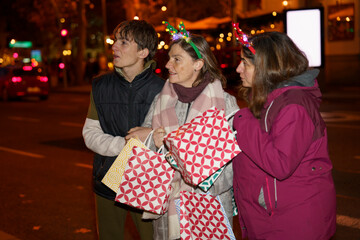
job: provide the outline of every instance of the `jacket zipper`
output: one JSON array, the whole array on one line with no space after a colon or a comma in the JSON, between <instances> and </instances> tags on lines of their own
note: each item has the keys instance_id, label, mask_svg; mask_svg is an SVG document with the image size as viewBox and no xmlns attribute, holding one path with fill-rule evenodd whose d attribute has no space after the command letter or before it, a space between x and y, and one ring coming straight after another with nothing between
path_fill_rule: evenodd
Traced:
<instances>
[{"instance_id":1,"label":"jacket zipper","mask_svg":"<svg viewBox=\"0 0 360 240\"><path fill-rule=\"evenodd\" d=\"M268 199L270 206L271 213L268 215L272 216L273 215L272 200L271 202L270 192L268 180L268 177L266 176L267 194L268 192L267 196L268 194Z\"/></svg>"},{"instance_id":2,"label":"jacket zipper","mask_svg":"<svg viewBox=\"0 0 360 240\"><path fill-rule=\"evenodd\" d=\"M129 103L128 108L129 106L128 113L129 111L128 118L128 128L130 129L132 127L133 115L133 96L132 83L129 83L129 100L128 98Z\"/></svg>"},{"instance_id":3,"label":"jacket zipper","mask_svg":"<svg viewBox=\"0 0 360 240\"><path fill-rule=\"evenodd\" d=\"M268 132L267 119L269 111L273 104L274 100L273 100L269 106L266 112L265 119L265 128L266 132ZM275 177L274 178L274 183L275 199L275 210L277 207L277 181ZM266 176L266 180L268 192L268 196L270 204L271 212L271 216L273 213L273 211L271 201L269 187L268 183L268 179Z\"/></svg>"}]
</instances>

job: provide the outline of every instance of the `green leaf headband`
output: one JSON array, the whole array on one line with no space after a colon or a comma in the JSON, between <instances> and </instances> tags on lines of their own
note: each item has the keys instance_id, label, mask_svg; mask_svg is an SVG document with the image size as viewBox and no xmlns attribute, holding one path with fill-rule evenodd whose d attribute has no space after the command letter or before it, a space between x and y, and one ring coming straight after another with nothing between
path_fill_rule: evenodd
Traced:
<instances>
[{"instance_id":1,"label":"green leaf headband","mask_svg":"<svg viewBox=\"0 0 360 240\"><path fill-rule=\"evenodd\" d=\"M199 59L202 59L200 52L197 47L192 41L189 35L189 32L186 31L185 27L183 22L180 22L179 27L179 34L177 30L167 22L165 21L161 22L166 25L166 29L172 37L172 40L176 40L181 38L183 39L192 46L196 53Z\"/></svg>"}]
</instances>

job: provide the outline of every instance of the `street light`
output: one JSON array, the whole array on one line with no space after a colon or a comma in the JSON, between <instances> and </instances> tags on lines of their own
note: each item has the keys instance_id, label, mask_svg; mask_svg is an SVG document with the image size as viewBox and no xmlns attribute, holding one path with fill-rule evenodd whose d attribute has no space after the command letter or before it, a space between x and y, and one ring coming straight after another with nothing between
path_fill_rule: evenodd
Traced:
<instances>
[{"instance_id":1,"label":"street light","mask_svg":"<svg viewBox=\"0 0 360 240\"><path fill-rule=\"evenodd\" d=\"M110 45L113 45L114 43L114 39L113 41L110 37L106 37L106 43Z\"/></svg>"}]
</instances>

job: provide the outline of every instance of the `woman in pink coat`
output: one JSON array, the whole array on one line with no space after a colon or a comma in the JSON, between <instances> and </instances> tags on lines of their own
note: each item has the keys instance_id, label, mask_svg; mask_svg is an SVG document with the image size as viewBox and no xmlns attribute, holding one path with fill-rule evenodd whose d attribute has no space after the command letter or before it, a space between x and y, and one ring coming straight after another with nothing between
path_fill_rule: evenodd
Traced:
<instances>
[{"instance_id":1,"label":"woman in pink coat","mask_svg":"<svg viewBox=\"0 0 360 240\"><path fill-rule=\"evenodd\" d=\"M275 32L268 32L251 37L248 41L245 35L241 35L241 40L244 46L241 52L241 61L236 71L240 74L242 81L242 91L248 103L248 108L243 108L235 115L234 126L237 131L237 140L242 152L233 160L234 180L234 190L243 236L252 239L300 240L323 239L330 239L335 232L336 222L336 198L334 185L331 172L332 164L329 158L326 127L319 111L321 93L316 78L318 70L308 68L308 60L304 55L286 34Z\"/></svg>"}]
</instances>

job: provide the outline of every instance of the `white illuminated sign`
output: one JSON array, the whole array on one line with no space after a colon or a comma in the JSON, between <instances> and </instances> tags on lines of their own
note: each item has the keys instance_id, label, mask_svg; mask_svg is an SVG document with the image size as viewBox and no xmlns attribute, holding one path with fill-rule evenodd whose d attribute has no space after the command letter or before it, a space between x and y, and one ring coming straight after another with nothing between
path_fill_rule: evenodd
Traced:
<instances>
[{"instance_id":1,"label":"white illuminated sign","mask_svg":"<svg viewBox=\"0 0 360 240\"><path fill-rule=\"evenodd\" d=\"M306 55L309 61L309 67L319 67L323 65L323 58L322 60L323 53L321 17L320 9L306 9L302 10L290 10L286 12L286 33L294 42Z\"/></svg>"}]
</instances>

